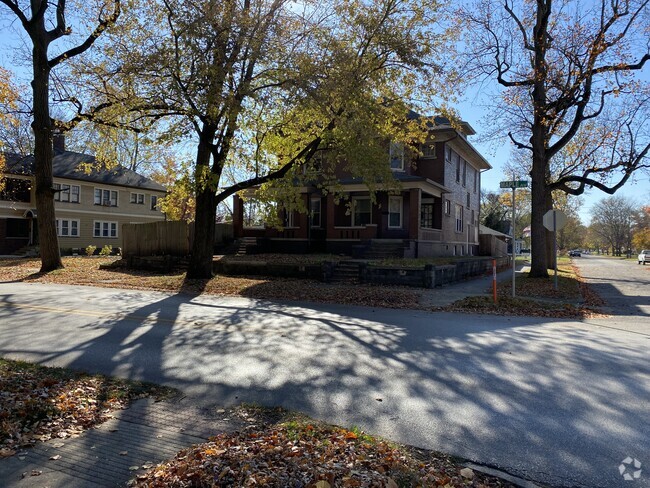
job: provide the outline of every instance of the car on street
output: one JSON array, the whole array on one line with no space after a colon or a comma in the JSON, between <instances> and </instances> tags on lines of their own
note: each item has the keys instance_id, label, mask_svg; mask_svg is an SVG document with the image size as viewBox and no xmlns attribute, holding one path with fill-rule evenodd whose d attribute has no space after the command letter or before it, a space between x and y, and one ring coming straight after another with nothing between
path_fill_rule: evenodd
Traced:
<instances>
[{"instance_id":1,"label":"car on street","mask_svg":"<svg viewBox=\"0 0 650 488\"><path fill-rule=\"evenodd\" d=\"M581 251L579 250L570 250L568 254L571 257L581 257Z\"/></svg>"},{"instance_id":2,"label":"car on street","mask_svg":"<svg viewBox=\"0 0 650 488\"><path fill-rule=\"evenodd\" d=\"M637 259L638 259L638 264L642 264L645 265L647 259L649 259L650 251L650 250L642 250Z\"/></svg>"}]
</instances>

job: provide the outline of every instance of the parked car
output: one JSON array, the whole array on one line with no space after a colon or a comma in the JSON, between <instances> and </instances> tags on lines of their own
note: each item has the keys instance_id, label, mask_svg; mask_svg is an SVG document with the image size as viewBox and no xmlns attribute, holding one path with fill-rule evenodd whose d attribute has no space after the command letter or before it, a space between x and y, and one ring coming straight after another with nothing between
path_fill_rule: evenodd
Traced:
<instances>
[{"instance_id":1,"label":"parked car","mask_svg":"<svg viewBox=\"0 0 650 488\"><path fill-rule=\"evenodd\" d=\"M638 256L638 264L642 264L645 265L647 259L650 259L649 257L650 253L650 250L642 250L640 254Z\"/></svg>"},{"instance_id":2,"label":"parked car","mask_svg":"<svg viewBox=\"0 0 650 488\"><path fill-rule=\"evenodd\" d=\"M572 250L567 254L571 257L581 257L581 251L579 250Z\"/></svg>"}]
</instances>

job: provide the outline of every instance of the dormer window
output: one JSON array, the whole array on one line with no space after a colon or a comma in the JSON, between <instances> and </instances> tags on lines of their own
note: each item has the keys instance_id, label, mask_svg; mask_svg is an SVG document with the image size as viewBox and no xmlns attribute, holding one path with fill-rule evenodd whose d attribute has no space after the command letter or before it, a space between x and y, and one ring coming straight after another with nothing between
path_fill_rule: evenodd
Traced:
<instances>
[{"instance_id":1,"label":"dormer window","mask_svg":"<svg viewBox=\"0 0 650 488\"><path fill-rule=\"evenodd\" d=\"M389 154L390 158L390 164L391 170L396 171L404 171L404 146L402 143L392 142L391 141Z\"/></svg>"},{"instance_id":2,"label":"dormer window","mask_svg":"<svg viewBox=\"0 0 650 488\"><path fill-rule=\"evenodd\" d=\"M422 158L435 158L436 156L436 149L435 144L431 142L432 143L426 143L421 146L422 156Z\"/></svg>"}]
</instances>

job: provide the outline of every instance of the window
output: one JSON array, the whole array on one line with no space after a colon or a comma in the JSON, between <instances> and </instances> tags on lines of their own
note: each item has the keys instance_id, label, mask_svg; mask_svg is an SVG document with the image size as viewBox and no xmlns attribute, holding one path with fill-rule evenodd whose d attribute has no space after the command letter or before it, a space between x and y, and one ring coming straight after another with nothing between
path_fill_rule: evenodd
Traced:
<instances>
[{"instance_id":1,"label":"window","mask_svg":"<svg viewBox=\"0 0 650 488\"><path fill-rule=\"evenodd\" d=\"M25 179L11 178L6 178L2 189L0 191L0 200L29 203L31 199L31 188L30 181Z\"/></svg>"},{"instance_id":2,"label":"window","mask_svg":"<svg viewBox=\"0 0 650 488\"><path fill-rule=\"evenodd\" d=\"M455 164L456 170L456 182L460 182L461 164L461 160L460 156L456 153L452 151L452 163Z\"/></svg>"},{"instance_id":3,"label":"window","mask_svg":"<svg viewBox=\"0 0 650 488\"><path fill-rule=\"evenodd\" d=\"M450 200L445 200L445 214L447 215L451 215L451 205Z\"/></svg>"},{"instance_id":4,"label":"window","mask_svg":"<svg viewBox=\"0 0 650 488\"><path fill-rule=\"evenodd\" d=\"M473 210L471 210L471 223L472 225L476 225L475 220L475 211Z\"/></svg>"},{"instance_id":5,"label":"window","mask_svg":"<svg viewBox=\"0 0 650 488\"><path fill-rule=\"evenodd\" d=\"M421 149L423 158L435 158L436 156L436 148L434 143L433 142L431 143L427 143L422 145Z\"/></svg>"},{"instance_id":6,"label":"window","mask_svg":"<svg viewBox=\"0 0 650 488\"><path fill-rule=\"evenodd\" d=\"M145 197L145 195L141 193L131 193L130 196L130 203L135 204L144 205Z\"/></svg>"},{"instance_id":7,"label":"window","mask_svg":"<svg viewBox=\"0 0 650 488\"><path fill-rule=\"evenodd\" d=\"M402 196L390 196L389 199L389 207L388 228L402 228Z\"/></svg>"},{"instance_id":8,"label":"window","mask_svg":"<svg viewBox=\"0 0 650 488\"><path fill-rule=\"evenodd\" d=\"M57 235L63 237L79 237L79 220L60 219L56 219L55 224L56 222Z\"/></svg>"},{"instance_id":9,"label":"window","mask_svg":"<svg viewBox=\"0 0 650 488\"><path fill-rule=\"evenodd\" d=\"M445 161L449 163L451 163L452 159L452 154L453 152L450 146L449 145L445 145Z\"/></svg>"},{"instance_id":10,"label":"window","mask_svg":"<svg viewBox=\"0 0 650 488\"><path fill-rule=\"evenodd\" d=\"M54 200L64 202L79 203L80 199L80 187L77 185L71 185L54 183L53 188L56 190L54 196Z\"/></svg>"},{"instance_id":11,"label":"window","mask_svg":"<svg viewBox=\"0 0 650 488\"><path fill-rule=\"evenodd\" d=\"M284 217L283 226L286 228L290 228L294 227L294 211L285 209L284 212Z\"/></svg>"},{"instance_id":12,"label":"window","mask_svg":"<svg viewBox=\"0 0 650 488\"><path fill-rule=\"evenodd\" d=\"M403 144L391 142L390 145L390 166L392 170L400 171L404 169L404 148Z\"/></svg>"},{"instance_id":13,"label":"window","mask_svg":"<svg viewBox=\"0 0 650 488\"><path fill-rule=\"evenodd\" d=\"M467 161L463 160L462 161L462 184L464 188L466 186L467 178Z\"/></svg>"},{"instance_id":14,"label":"window","mask_svg":"<svg viewBox=\"0 0 650 488\"><path fill-rule=\"evenodd\" d=\"M456 228L456 232L463 232L463 206L461 205L456 205L455 208Z\"/></svg>"},{"instance_id":15,"label":"window","mask_svg":"<svg viewBox=\"0 0 650 488\"><path fill-rule=\"evenodd\" d=\"M158 210L157 205L158 207L158 196L152 195L151 198L150 209L153 210Z\"/></svg>"},{"instance_id":16,"label":"window","mask_svg":"<svg viewBox=\"0 0 650 488\"><path fill-rule=\"evenodd\" d=\"M253 199L250 199L243 202L243 210L244 228L265 228L264 217L264 210L261 204L257 201Z\"/></svg>"},{"instance_id":17,"label":"window","mask_svg":"<svg viewBox=\"0 0 650 488\"><path fill-rule=\"evenodd\" d=\"M473 171L474 179L473 190L475 194L477 192L478 180L478 176L479 172L476 170Z\"/></svg>"},{"instance_id":18,"label":"window","mask_svg":"<svg viewBox=\"0 0 650 488\"><path fill-rule=\"evenodd\" d=\"M470 193L468 192L467 191L467 196L466 201L467 199L467 205L466 205L469 209L471 201L470 197Z\"/></svg>"},{"instance_id":19,"label":"window","mask_svg":"<svg viewBox=\"0 0 650 488\"><path fill-rule=\"evenodd\" d=\"M26 239L30 237L30 223L28 219L21 219L8 218L6 221L6 238L15 238Z\"/></svg>"},{"instance_id":20,"label":"window","mask_svg":"<svg viewBox=\"0 0 650 488\"><path fill-rule=\"evenodd\" d=\"M311 227L317 228L321 227L321 198L312 198L310 201L310 207Z\"/></svg>"},{"instance_id":21,"label":"window","mask_svg":"<svg viewBox=\"0 0 650 488\"><path fill-rule=\"evenodd\" d=\"M433 228L433 207L434 207L433 203L425 203L427 204L422 204L420 214L420 226L423 228Z\"/></svg>"},{"instance_id":22,"label":"window","mask_svg":"<svg viewBox=\"0 0 650 488\"><path fill-rule=\"evenodd\" d=\"M352 226L363 226L371 223L371 203L370 198L366 197L353 197L352 200Z\"/></svg>"},{"instance_id":23,"label":"window","mask_svg":"<svg viewBox=\"0 0 650 488\"><path fill-rule=\"evenodd\" d=\"M94 228L93 235L94 237L117 238L117 222L98 221L94 221Z\"/></svg>"},{"instance_id":24,"label":"window","mask_svg":"<svg viewBox=\"0 0 650 488\"><path fill-rule=\"evenodd\" d=\"M94 205L112 206L117 207L118 205L118 191L95 188L94 193Z\"/></svg>"}]
</instances>

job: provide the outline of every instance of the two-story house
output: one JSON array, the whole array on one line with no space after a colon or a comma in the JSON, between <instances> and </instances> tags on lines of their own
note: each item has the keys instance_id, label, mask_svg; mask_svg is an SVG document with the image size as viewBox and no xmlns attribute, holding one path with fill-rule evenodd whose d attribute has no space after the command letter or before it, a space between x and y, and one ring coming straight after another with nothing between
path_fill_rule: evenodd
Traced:
<instances>
[{"instance_id":1,"label":"two-story house","mask_svg":"<svg viewBox=\"0 0 650 488\"><path fill-rule=\"evenodd\" d=\"M106 245L122 247L121 226L126 223L145 223L165 219L165 215L158 209L158 200L166 195L165 188L152 180L121 166L98 170L93 156L65 150L63 136L55 136L54 146L53 173L54 178L56 223L59 245L62 250L78 249L93 245L100 248ZM6 153L2 190L0 194L0 254L9 254L27 246L38 245L37 218L33 179L34 157Z\"/></svg>"},{"instance_id":2,"label":"two-story house","mask_svg":"<svg viewBox=\"0 0 650 488\"><path fill-rule=\"evenodd\" d=\"M234 200L234 237L262 238L270 251L301 252L312 250L351 254L355 246L376 242L403 242L405 256L416 257L462 255L477 255L480 199L481 172L492 167L466 138L476 133L466 121L454 126L445 117L436 117L430 126L428 139L421 149L421 155L413 155L400 144L388 143L386 160L378 163L390 165L394 178L400 183L401 193L378 191L375 203L370 198L367 186L360 179L341 175L339 182L347 195L350 205L336 204L333 194L323 195L316 187L300 189L308 213L286 212L285 225L281 230L245 220L244 201L237 195Z\"/></svg>"}]
</instances>

